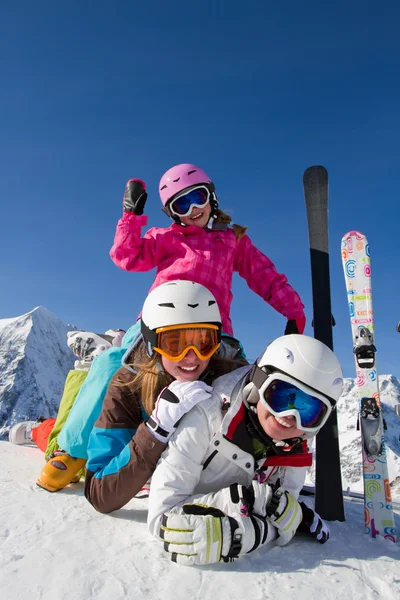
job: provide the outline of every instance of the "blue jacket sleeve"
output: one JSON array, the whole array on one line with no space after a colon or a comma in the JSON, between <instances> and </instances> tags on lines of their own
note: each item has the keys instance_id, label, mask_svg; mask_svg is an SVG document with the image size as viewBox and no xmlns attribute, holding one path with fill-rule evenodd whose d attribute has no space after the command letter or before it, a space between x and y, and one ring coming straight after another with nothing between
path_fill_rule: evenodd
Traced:
<instances>
[{"instance_id":1,"label":"blue jacket sleeve","mask_svg":"<svg viewBox=\"0 0 400 600\"><path fill-rule=\"evenodd\" d=\"M99 512L108 513L120 508L132 499L149 479L154 471L160 456L167 445L156 440L145 425L146 414L137 395L131 392L129 383L134 376L127 368L120 368L109 383L100 416L89 437L87 469L85 483L85 495L88 500Z\"/></svg>"}]
</instances>

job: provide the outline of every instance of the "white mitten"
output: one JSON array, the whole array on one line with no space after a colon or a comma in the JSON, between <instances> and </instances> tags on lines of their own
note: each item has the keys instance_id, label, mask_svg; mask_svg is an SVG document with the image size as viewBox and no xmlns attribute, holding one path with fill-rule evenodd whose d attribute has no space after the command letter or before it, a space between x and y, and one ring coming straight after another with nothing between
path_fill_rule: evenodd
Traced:
<instances>
[{"instance_id":1,"label":"white mitten","mask_svg":"<svg viewBox=\"0 0 400 600\"><path fill-rule=\"evenodd\" d=\"M187 382L183 383L174 381L160 393L151 416L146 424L156 439L166 443L174 432L180 419L194 406L200 402L210 398L213 388L202 381Z\"/></svg>"}]
</instances>

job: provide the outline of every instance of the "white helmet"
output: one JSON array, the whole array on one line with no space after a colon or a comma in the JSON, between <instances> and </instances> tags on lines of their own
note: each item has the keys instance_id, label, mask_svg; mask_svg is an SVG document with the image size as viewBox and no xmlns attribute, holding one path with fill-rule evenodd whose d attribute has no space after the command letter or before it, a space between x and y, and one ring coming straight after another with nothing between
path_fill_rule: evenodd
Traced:
<instances>
[{"instance_id":1,"label":"white helmet","mask_svg":"<svg viewBox=\"0 0 400 600\"><path fill-rule=\"evenodd\" d=\"M259 368L265 367L280 371L292 377L304 385L309 387L330 399L334 406L342 394L343 376L340 364L336 356L330 348L320 341L308 336L295 334L280 337L273 341L257 361Z\"/></svg>"},{"instance_id":2,"label":"white helmet","mask_svg":"<svg viewBox=\"0 0 400 600\"><path fill-rule=\"evenodd\" d=\"M196 282L183 280L177 280L164 283L152 290L147 297L144 303L141 318L141 332L146 345L147 355L152 356L154 347L157 343L156 328L176 325L202 323L217 325L220 333L222 324L220 312L215 297L206 287Z\"/></svg>"},{"instance_id":3,"label":"white helmet","mask_svg":"<svg viewBox=\"0 0 400 600\"><path fill-rule=\"evenodd\" d=\"M343 384L343 376L340 364L334 353L323 343L313 338L304 335L292 334L278 338L270 344L256 362L250 377L246 392L246 402L247 406L254 404L261 398L265 398L265 392L274 380L283 381L300 389L306 394L320 399L328 407L319 426L300 427L306 431L304 438L311 438L316 434L326 421L342 392ZM298 412L288 410L285 414Z\"/></svg>"}]
</instances>

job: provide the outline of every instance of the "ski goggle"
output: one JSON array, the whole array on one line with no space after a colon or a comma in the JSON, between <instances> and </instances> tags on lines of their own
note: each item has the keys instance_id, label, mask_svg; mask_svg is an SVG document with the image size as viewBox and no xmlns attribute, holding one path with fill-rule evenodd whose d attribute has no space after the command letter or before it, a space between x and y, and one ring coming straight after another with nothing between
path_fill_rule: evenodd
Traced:
<instances>
[{"instance_id":1,"label":"ski goggle","mask_svg":"<svg viewBox=\"0 0 400 600\"><path fill-rule=\"evenodd\" d=\"M199 186L181 195L176 197L168 204L168 208L173 215L180 217L186 217L191 215L193 208L202 208L206 206L210 200L211 194L206 186Z\"/></svg>"},{"instance_id":2,"label":"ski goggle","mask_svg":"<svg viewBox=\"0 0 400 600\"><path fill-rule=\"evenodd\" d=\"M171 361L177 362L183 359L191 349L192 349L200 360L207 360L216 352L220 345L220 328L216 325L198 323L200 324L188 324L177 326L169 326L156 329L157 339L157 345L152 348Z\"/></svg>"},{"instance_id":3,"label":"ski goggle","mask_svg":"<svg viewBox=\"0 0 400 600\"><path fill-rule=\"evenodd\" d=\"M259 390L260 400L265 407L276 417L294 416L296 421L297 428L307 432L316 432L325 424L332 411L332 404L329 398L308 387L301 384L296 380L283 373L274 372L268 375L261 369L256 367L263 375L264 380L259 387L256 382L260 380L260 373L253 381Z\"/></svg>"}]
</instances>

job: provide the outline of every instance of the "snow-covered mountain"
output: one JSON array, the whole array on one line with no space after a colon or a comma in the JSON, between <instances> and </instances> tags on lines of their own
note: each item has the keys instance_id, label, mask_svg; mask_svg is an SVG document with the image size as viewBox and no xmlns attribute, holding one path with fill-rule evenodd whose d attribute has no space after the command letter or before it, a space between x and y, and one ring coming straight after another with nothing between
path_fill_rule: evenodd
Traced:
<instances>
[{"instance_id":1,"label":"snow-covered mountain","mask_svg":"<svg viewBox=\"0 0 400 600\"><path fill-rule=\"evenodd\" d=\"M67 345L67 332L77 328L66 324L40 305L26 314L15 318L0 319L0 438L4 437L11 425L22 420L35 419L39 416L56 416L67 373L74 365L74 356Z\"/></svg>"}]
</instances>

